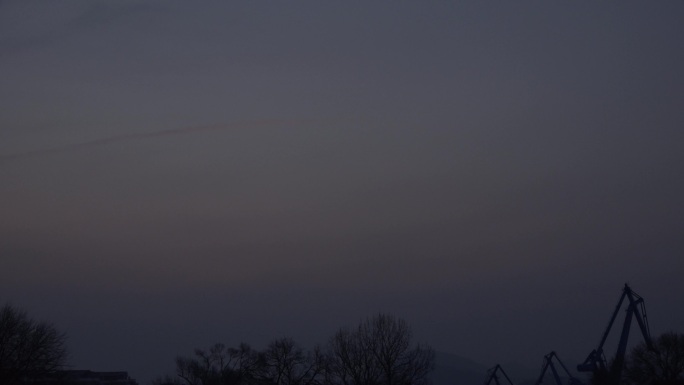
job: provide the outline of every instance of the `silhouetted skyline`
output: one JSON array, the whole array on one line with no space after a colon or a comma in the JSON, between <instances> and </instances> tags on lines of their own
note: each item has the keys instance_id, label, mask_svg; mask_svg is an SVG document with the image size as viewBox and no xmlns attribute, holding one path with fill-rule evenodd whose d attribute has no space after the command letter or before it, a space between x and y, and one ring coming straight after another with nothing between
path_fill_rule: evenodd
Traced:
<instances>
[{"instance_id":1,"label":"silhouetted skyline","mask_svg":"<svg viewBox=\"0 0 684 385\"><path fill-rule=\"evenodd\" d=\"M557 351L572 368L596 345L625 282L645 298L653 334L682 329L684 318L681 302L684 246L684 129L684 42L684 3L457 2L261 3L154 1L89 1L50 2L5 0L0 7L0 303L10 302L66 331L73 367L98 371L125 370L141 384L172 369L174 356L220 341L234 346L244 340L259 349L274 338L291 337L305 347L324 342L339 328L383 311L411 323L417 340L488 366L515 362L537 369L548 352Z\"/></svg>"}]
</instances>

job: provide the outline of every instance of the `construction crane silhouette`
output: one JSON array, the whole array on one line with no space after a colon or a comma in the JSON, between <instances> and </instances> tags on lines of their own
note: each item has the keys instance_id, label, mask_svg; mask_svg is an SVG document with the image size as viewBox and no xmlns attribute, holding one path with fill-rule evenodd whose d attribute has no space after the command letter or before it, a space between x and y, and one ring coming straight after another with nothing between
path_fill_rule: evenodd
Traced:
<instances>
[{"instance_id":1,"label":"construction crane silhouette","mask_svg":"<svg viewBox=\"0 0 684 385\"><path fill-rule=\"evenodd\" d=\"M492 368L487 371L487 378L484 384L485 385L490 385L493 380L496 385L501 385L497 372L501 372L501 373L508 382L509 385L513 385L513 383L512 382L503 369L498 363L496 366Z\"/></svg>"},{"instance_id":2,"label":"construction crane silhouette","mask_svg":"<svg viewBox=\"0 0 684 385\"><path fill-rule=\"evenodd\" d=\"M539 385L543 383L544 377L549 368L553 375L556 385L563 385L557 369L553 362L554 357L556 361L564 371L568 378L567 385L582 385L582 382L573 376L554 351L544 356L541 373L535 385Z\"/></svg>"},{"instance_id":3,"label":"construction crane silhouette","mask_svg":"<svg viewBox=\"0 0 684 385\"><path fill-rule=\"evenodd\" d=\"M583 372L593 372L605 379L607 383L615 385L619 384L624 361L632 318L636 318L638 324L646 344L650 350L654 350L646 314L644 300L629 287L626 283L623 292L604 332L597 348L592 351L582 364L577 366L578 371ZM620 338L617 351L610 367L606 359L603 348L609 333L612 327L620 309L625 299L629 300Z\"/></svg>"}]
</instances>

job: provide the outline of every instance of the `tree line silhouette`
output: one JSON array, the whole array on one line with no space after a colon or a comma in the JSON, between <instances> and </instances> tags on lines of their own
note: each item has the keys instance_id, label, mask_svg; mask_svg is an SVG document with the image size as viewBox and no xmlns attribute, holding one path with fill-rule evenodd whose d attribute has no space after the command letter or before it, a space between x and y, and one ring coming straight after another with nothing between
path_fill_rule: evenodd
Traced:
<instances>
[{"instance_id":1,"label":"tree line silhouette","mask_svg":"<svg viewBox=\"0 0 684 385\"><path fill-rule=\"evenodd\" d=\"M333 336L325 347L319 346L307 351L290 338L275 339L263 351L258 351L243 343L236 347L227 347L223 344L218 343L205 350L197 348L192 356L180 356L176 358L176 376L168 375L154 380L153 385L347 385L428 385L429 375L434 366L434 350L427 345L413 344L411 329L404 320L385 314L380 314L361 322L355 329L342 328Z\"/></svg>"},{"instance_id":2,"label":"tree line silhouette","mask_svg":"<svg viewBox=\"0 0 684 385\"><path fill-rule=\"evenodd\" d=\"M206 349L195 349L191 355L176 357L175 372L152 380L152 385L426 385L430 383L429 375L434 366L435 352L429 345L414 344L410 327L404 320L388 314L379 314L361 321L355 328L341 327L325 345L306 350L290 338L275 339L262 350L257 350L244 343L232 348L218 342ZM54 378L50 376L63 370L66 364L67 352L64 333L59 332L51 323L34 321L24 311L6 304L0 310L0 385L26 385L40 383L37 379ZM643 342L632 349L625 362L625 374L620 383L628 385L684 385L684 334L668 331L655 339L653 350ZM593 373L592 384L599 385L606 383L599 373Z\"/></svg>"}]
</instances>

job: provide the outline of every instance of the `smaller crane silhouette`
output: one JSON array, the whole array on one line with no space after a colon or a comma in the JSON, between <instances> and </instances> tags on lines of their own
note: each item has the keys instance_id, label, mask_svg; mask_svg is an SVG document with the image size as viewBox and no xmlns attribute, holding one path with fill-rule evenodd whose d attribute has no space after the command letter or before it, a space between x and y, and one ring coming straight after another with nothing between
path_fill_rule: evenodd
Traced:
<instances>
[{"instance_id":1,"label":"smaller crane silhouette","mask_svg":"<svg viewBox=\"0 0 684 385\"><path fill-rule=\"evenodd\" d=\"M487 375L487 379L484 384L485 385L491 385L491 384L493 380L496 385L502 385L499 380L497 373L500 372L508 382L509 385L513 385L513 383L512 382L503 369L498 363L494 368L488 370Z\"/></svg>"},{"instance_id":2,"label":"smaller crane silhouette","mask_svg":"<svg viewBox=\"0 0 684 385\"><path fill-rule=\"evenodd\" d=\"M541 373L535 385L539 385L543 383L544 377L549 368L553 375L556 385L563 385L560 376L556 367L553 361L554 358L564 371L568 378L568 385L582 385L582 382L573 376L554 351L544 356Z\"/></svg>"}]
</instances>

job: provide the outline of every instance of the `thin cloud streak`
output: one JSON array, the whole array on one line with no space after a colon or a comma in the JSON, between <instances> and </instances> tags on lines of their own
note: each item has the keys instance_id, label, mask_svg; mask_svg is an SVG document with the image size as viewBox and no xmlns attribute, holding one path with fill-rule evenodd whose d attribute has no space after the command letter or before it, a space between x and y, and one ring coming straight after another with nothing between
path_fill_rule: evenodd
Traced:
<instances>
[{"instance_id":1,"label":"thin cloud streak","mask_svg":"<svg viewBox=\"0 0 684 385\"><path fill-rule=\"evenodd\" d=\"M215 125L197 126L176 128L150 132L125 134L112 136L83 142L41 149L25 151L11 154L0 155L0 163L19 160L23 159L51 154L75 151L85 148L104 146L117 143L172 136L193 134L207 132L242 129L257 129L278 126L290 126L299 124L316 122L313 120L274 120L258 120L254 121L237 123L232 125Z\"/></svg>"}]
</instances>

